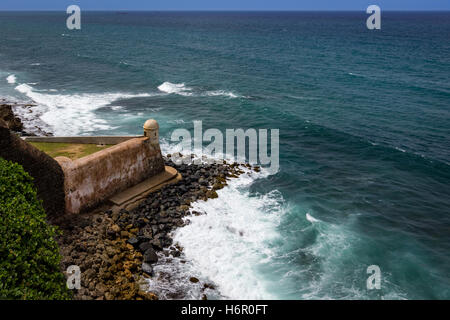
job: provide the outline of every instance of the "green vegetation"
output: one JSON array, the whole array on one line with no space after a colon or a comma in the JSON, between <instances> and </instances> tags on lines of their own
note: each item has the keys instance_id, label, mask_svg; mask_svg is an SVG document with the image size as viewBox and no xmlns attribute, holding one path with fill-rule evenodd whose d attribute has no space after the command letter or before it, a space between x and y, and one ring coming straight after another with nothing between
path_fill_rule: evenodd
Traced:
<instances>
[{"instance_id":1,"label":"green vegetation","mask_svg":"<svg viewBox=\"0 0 450 320\"><path fill-rule=\"evenodd\" d=\"M54 158L60 156L68 157L73 160L89 155L101 150L111 147L111 145L103 145L99 146L95 144L80 144L62 143L40 142L29 142L34 146Z\"/></svg>"},{"instance_id":2,"label":"green vegetation","mask_svg":"<svg viewBox=\"0 0 450 320\"><path fill-rule=\"evenodd\" d=\"M21 166L0 158L0 299L67 299L71 296L65 284L65 278L59 269L60 256L57 244L54 238L58 233L56 228L46 223L46 215L41 203L37 198L31 176L23 170Z\"/></svg>"}]
</instances>

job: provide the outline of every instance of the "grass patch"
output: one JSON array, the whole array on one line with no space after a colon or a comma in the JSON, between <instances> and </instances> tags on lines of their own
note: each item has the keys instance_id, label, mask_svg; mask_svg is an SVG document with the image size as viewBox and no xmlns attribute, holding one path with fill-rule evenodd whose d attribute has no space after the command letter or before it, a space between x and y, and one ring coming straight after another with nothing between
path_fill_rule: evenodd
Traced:
<instances>
[{"instance_id":1,"label":"grass patch","mask_svg":"<svg viewBox=\"0 0 450 320\"><path fill-rule=\"evenodd\" d=\"M68 157L73 160L81 158L107 148L111 147L112 145L83 144L61 143L39 142L30 142L32 145L54 158L60 156Z\"/></svg>"}]
</instances>

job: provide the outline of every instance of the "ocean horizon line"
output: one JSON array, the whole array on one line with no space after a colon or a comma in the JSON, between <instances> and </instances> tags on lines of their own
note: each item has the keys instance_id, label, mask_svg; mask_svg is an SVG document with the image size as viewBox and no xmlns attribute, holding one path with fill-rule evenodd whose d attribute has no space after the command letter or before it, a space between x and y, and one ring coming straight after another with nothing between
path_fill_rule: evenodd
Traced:
<instances>
[{"instance_id":1,"label":"ocean horizon line","mask_svg":"<svg viewBox=\"0 0 450 320\"><path fill-rule=\"evenodd\" d=\"M189 10L168 9L160 10L148 10L126 9L113 10L103 9L83 9L83 12L113 12L111 13L120 12L133 12L131 13L140 12L144 13L147 12L152 12L156 13L165 12L194 13L198 12L207 13L246 13L348 13L365 12L366 8L360 8L362 9L342 10L303 10L289 10L287 9L283 10L279 9L269 10L240 10L236 9L218 10L203 9ZM394 9L396 10L388 9L384 9L383 12L398 13L449 13L450 11L446 9L442 10L438 9L426 10ZM44 9L46 10L36 9L18 10L0 9L0 12L28 12L32 13L37 12L58 12L65 11L65 7L60 9Z\"/></svg>"}]
</instances>

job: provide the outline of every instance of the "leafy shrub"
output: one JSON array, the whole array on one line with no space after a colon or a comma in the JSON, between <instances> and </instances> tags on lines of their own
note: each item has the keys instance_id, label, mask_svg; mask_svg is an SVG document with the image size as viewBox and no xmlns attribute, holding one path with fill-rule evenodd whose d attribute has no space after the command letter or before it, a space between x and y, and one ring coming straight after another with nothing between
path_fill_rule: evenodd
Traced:
<instances>
[{"instance_id":1,"label":"leafy shrub","mask_svg":"<svg viewBox=\"0 0 450 320\"><path fill-rule=\"evenodd\" d=\"M65 284L65 278L59 268L60 257L57 244L54 238L58 233L56 228L46 223L46 215L41 202L37 198L31 176L23 170L21 166L0 158L0 299L70 299L70 294Z\"/></svg>"}]
</instances>

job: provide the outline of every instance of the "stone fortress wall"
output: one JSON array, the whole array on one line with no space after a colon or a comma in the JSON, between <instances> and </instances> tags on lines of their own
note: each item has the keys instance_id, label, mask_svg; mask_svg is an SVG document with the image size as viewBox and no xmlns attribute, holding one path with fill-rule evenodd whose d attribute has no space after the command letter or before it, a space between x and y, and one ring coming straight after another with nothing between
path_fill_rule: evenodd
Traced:
<instances>
[{"instance_id":1,"label":"stone fortress wall","mask_svg":"<svg viewBox=\"0 0 450 320\"><path fill-rule=\"evenodd\" d=\"M153 191L164 184L177 181L182 178L173 168L165 167L159 144L159 125L155 120L149 119L144 125L144 135L135 137L27 137L22 140L13 133L8 130L8 139L2 137L0 141L4 146L0 152L0 156L23 165L35 179L35 184L46 209L51 208L52 211L61 211L74 214L88 211L105 202L118 206L131 204L149 191ZM116 144L110 147L79 159L74 160L64 157L56 157L54 160L25 141L79 143ZM32 159L22 156L23 152L34 155ZM53 205L53 197L59 198L58 205ZM53 182L53 174L56 178Z\"/></svg>"}]
</instances>

